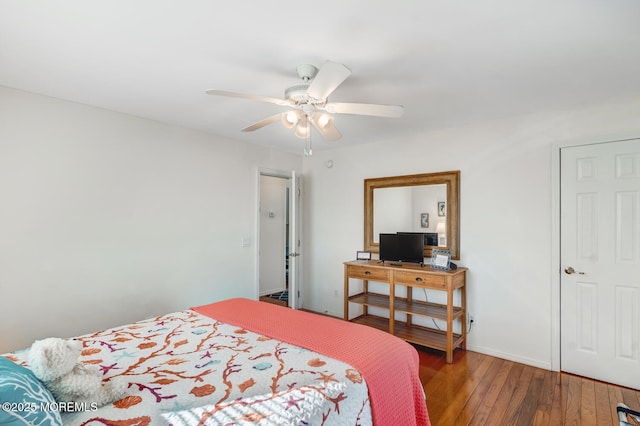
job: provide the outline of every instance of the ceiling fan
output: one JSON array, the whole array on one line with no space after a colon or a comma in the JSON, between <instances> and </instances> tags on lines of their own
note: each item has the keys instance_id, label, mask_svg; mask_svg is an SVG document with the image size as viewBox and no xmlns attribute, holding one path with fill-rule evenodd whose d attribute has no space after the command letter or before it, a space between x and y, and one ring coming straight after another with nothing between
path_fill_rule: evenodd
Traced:
<instances>
[{"instance_id":1,"label":"ceiling fan","mask_svg":"<svg viewBox=\"0 0 640 426\"><path fill-rule=\"evenodd\" d=\"M386 117L400 117L404 111L404 106L356 103L328 102L328 97L351 75L351 70L342 64L330 61L326 61L319 69L312 65L308 64L299 65L296 70L303 82L285 89L283 99L212 89L206 91L206 94L230 97L242 98L270 103L290 108L288 111L276 114L251 125L241 130L247 132L254 131L280 120L286 128L294 129L295 135L301 138L308 138L312 126L327 140L331 141L339 139L342 135L335 126L333 114L347 114Z\"/></svg>"}]
</instances>

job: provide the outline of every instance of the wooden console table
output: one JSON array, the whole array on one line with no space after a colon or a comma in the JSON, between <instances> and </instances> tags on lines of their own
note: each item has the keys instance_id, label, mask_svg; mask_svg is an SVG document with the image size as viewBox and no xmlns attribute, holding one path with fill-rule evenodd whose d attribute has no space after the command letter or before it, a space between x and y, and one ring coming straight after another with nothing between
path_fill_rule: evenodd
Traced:
<instances>
[{"instance_id":1,"label":"wooden console table","mask_svg":"<svg viewBox=\"0 0 640 426\"><path fill-rule=\"evenodd\" d=\"M419 345L445 351L448 364L453 361L453 352L456 347L466 348L466 267L450 271L441 271L413 264L403 264L398 267L380 263L376 260L369 261L350 261L344 263L344 319L350 321L374 327L393 334L402 339ZM423 288L447 292L447 305L415 300L412 296L412 288ZM446 331L413 324L412 316L417 316L438 319L446 322ZM369 291L369 281L389 284L389 295ZM351 279L358 279L363 281L363 289L361 293L350 295L349 285ZM363 315L349 319L349 302L363 305ZM388 310L389 318L369 314L368 307L374 307ZM396 297L395 285L406 286L406 297ZM454 306L453 299L455 289L460 291L460 306ZM453 325L455 320L460 320L461 334L453 333ZM406 313L406 322L395 320L395 312Z\"/></svg>"}]
</instances>

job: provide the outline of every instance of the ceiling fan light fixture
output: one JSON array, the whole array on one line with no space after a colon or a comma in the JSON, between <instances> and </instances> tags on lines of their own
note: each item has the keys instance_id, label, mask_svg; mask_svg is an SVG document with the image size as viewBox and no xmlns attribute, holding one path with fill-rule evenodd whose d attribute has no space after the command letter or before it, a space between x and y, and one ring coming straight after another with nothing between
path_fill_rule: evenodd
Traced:
<instances>
[{"instance_id":1,"label":"ceiling fan light fixture","mask_svg":"<svg viewBox=\"0 0 640 426\"><path fill-rule=\"evenodd\" d=\"M327 114L320 114L317 120L317 124L322 128L326 128L326 126L333 122L333 117L332 117Z\"/></svg>"},{"instance_id":2,"label":"ceiling fan light fixture","mask_svg":"<svg viewBox=\"0 0 640 426\"><path fill-rule=\"evenodd\" d=\"M295 129L294 134L299 138L306 138L309 136L310 132L309 120L305 117L303 117L298 123Z\"/></svg>"},{"instance_id":3,"label":"ceiling fan light fixture","mask_svg":"<svg viewBox=\"0 0 640 426\"><path fill-rule=\"evenodd\" d=\"M291 129L292 128L298 124L300 118L298 112L292 110L282 115L282 119L283 125L287 128Z\"/></svg>"}]
</instances>

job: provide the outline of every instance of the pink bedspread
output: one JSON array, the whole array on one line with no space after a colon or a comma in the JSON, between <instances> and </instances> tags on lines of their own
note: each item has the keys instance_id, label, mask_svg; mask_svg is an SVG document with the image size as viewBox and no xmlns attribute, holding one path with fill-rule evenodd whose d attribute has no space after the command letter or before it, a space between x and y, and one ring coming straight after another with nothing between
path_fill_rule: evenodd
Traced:
<instances>
[{"instance_id":1,"label":"pink bedspread","mask_svg":"<svg viewBox=\"0 0 640 426\"><path fill-rule=\"evenodd\" d=\"M314 314L290 309L271 304L245 299L232 299L191 309L195 311L223 322L231 324L335 358L347 363L356 368L365 379L368 387L374 423L380 425L430 425L422 387L418 373L419 360L416 350L404 341L376 329Z\"/></svg>"}]
</instances>

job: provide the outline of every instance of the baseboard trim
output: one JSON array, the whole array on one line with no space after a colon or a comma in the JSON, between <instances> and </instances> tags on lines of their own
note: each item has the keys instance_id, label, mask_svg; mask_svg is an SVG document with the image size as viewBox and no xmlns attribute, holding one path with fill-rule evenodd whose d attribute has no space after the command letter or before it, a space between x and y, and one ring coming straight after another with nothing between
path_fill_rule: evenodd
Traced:
<instances>
[{"instance_id":1,"label":"baseboard trim","mask_svg":"<svg viewBox=\"0 0 640 426\"><path fill-rule=\"evenodd\" d=\"M303 310L318 314L334 317L340 319L344 318L342 313L339 314L334 312L333 312L320 308L313 306L304 305L304 306Z\"/></svg>"},{"instance_id":2,"label":"baseboard trim","mask_svg":"<svg viewBox=\"0 0 640 426\"><path fill-rule=\"evenodd\" d=\"M550 360L549 362L543 362L539 360L520 356L509 353L498 351L489 348L473 345L469 345L467 342L467 350L480 353L491 356L519 363L524 364L543 369L553 371Z\"/></svg>"}]
</instances>

